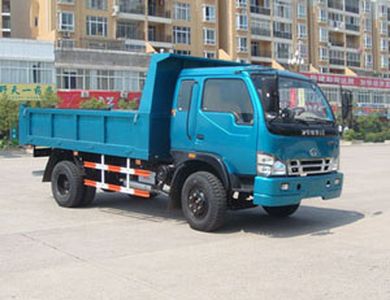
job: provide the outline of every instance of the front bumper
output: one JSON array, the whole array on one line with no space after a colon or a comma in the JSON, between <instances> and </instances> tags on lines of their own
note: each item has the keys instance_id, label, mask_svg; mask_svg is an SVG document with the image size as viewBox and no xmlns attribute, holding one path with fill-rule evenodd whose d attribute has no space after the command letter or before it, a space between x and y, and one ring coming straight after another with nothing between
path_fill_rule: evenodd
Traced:
<instances>
[{"instance_id":1,"label":"front bumper","mask_svg":"<svg viewBox=\"0 0 390 300\"><path fill-rule=\"evenodd\" d=\"M255 179L253 204L265 206L283 206L297 204L303 199L307 198L320 197L325 200L339 197L341 194L343 182L343 174L338 172L323 175L300 177L263 177L257 176ZM281 190L281 184L288 184L289 188L286 190ZM336 183L338 179L339 184Z\"/></svg>"}]
</instances>

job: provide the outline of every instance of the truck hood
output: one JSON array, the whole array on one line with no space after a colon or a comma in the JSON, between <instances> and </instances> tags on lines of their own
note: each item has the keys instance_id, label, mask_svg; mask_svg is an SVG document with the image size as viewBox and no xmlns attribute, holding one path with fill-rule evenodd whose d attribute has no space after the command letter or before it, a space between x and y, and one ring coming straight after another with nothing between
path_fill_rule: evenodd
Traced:
<instances>
[{"instance_id":1,"label":"truck hood","mask_svg":"<svg viewBox=\"0 0 390 300\"><path fill-rule=\"evenodd\" d=\"M259 136L258 143L258 151L261 152L271 154L280 160L285 161L293 159L317 158L336 157L339 153L339 137L337 136L316 137L294 136L275 135L266 130Z\"/></svg>"}]
</instances>

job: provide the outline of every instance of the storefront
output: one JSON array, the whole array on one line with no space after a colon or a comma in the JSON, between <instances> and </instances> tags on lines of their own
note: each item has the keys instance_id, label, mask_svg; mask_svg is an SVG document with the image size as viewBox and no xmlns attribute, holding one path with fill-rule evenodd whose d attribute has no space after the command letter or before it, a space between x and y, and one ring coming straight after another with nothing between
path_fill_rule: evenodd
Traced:
<instances>
[{"instance_id":1,"label":"storefront","mask_svg":"<svg viewBox=\"0 0 390 300\"><path fill-rule=\"evenodd\" d=\"M374 113L379 114L390 119L390 79L366 77L360 77L312 73L302 73L306 76L318 83L327 97L335 111L339 110L341 106L341 90L349 90L353 93L354 107L354 115L366 115Z\"/></svg>"}]
</instances>

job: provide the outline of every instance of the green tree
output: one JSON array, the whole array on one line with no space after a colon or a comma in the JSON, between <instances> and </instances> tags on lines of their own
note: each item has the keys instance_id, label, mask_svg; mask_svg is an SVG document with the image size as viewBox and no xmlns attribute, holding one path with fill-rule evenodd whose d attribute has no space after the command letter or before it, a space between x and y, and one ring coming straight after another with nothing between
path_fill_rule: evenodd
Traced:
<instances>
[{"instance_id":1,"label":"green tree","mask_svg":"<svg viewBox=\"0 0 390 300\"><path fill-rule=\"evenodd\" d=\"M55 91L51 89L47 89L40 97L40 102L39 100L38 106L44 108L55 108L58 104L60 101L60 99Z\"/></svg>"}]
</instances>

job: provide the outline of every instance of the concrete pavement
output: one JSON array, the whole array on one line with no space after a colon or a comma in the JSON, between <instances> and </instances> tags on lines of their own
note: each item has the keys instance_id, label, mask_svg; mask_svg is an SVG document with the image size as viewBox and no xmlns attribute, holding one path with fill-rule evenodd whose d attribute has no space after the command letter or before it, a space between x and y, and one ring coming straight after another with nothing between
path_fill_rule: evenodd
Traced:
<instances>
[{"instance_id":1,"label":"concrete pavement","mask_svg":"<svg viewBox=\"0 0 390 300\"><path fill-rule=\"evenodd\" d=\"M317 199L307 200L294 216L285 220L276 220L269 217L259 208L229 213L225 227L219 232L210 234L193 231L187 225L180 212L167 210L167 200L163 198L152 200L135 200L124 195L99 193L93 207L81 209L64 209L57 206L50 194L50 185L41 183L41 175L46 161L15 153L0 153L0 299L390 299L390 145L359 145L342 148L341 166L346 178L342 199L327 201Z\"/></svg>"}]
</instances>

